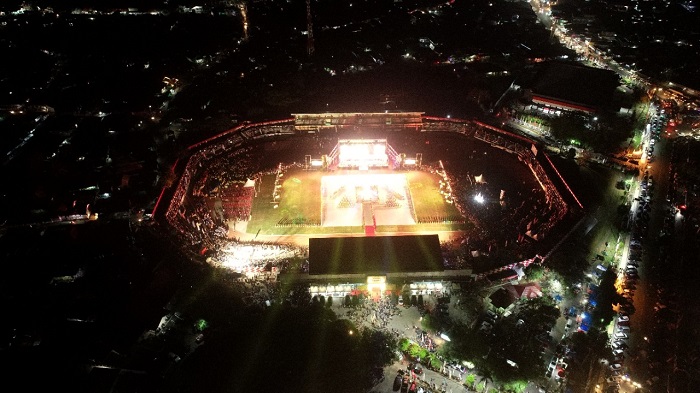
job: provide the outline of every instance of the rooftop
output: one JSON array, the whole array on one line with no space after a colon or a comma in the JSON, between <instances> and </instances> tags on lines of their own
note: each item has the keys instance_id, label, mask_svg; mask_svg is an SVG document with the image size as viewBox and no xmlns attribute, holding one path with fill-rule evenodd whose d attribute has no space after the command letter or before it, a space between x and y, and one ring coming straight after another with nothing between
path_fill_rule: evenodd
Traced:
<instances>
[{"instance_id":1,"label":"rooftop","mask_svg":"<svg viewBox=\"0 0 700 393\"><path fill-rule=\"evenodd\" d=\"M330 274L379 274L409 272L427 272L444 270L438 235L429 235L356 237L324 238L309 238L309 275Z\"/></svg>"},{"instance_id":2,"label":"rooftop","mask_svg":"<svg viewBox=\"0 0 700 393\"><path fill-rule=\"evenodd\" d=\"M537 66L529 77L522 80L523 89L528 89L536 96L557 100L585 107L596 108L604 107L610 104L614 89L619 85L619 78L614 71L590 67L584 65L553 61Z\"/></svg>"}]
</instances>

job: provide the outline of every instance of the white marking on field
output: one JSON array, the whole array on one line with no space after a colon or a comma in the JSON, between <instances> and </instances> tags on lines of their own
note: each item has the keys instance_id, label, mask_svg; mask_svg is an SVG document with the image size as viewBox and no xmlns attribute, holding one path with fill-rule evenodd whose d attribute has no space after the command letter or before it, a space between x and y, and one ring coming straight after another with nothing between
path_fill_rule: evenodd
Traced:
<instances>
[{"instance_id":1,"label":"white marking on field","mask_svg":"<svg viewBox=\"0 0 700 393\"><path fill-rule=\"evenodd\" d=\"M340 226L363 226L363 205L373 208L377 225L412 225L416 224L408 188L408 182L405 174L350 174L348 175L335 175L323 176L321 180L321 193L322 215L321 226L325 227Z\"/></svg>"}]
</instances>

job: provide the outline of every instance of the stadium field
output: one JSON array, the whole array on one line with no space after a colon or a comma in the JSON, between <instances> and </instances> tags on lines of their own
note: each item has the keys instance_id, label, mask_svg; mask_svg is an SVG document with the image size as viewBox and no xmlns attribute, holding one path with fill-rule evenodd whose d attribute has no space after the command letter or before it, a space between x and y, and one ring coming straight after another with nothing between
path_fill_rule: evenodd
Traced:
<instances>
[{"instance_id":1,"label":"stadium field","mask_svg":"<svg viewBox=\"0 0 700 393\"><path fill-rule=\"evenodd\" d=\"M291 168L284 173L280 180L281 189L277 203L273 203L273 193L275 186L275 175L267 175L258 180L258 194L254 201L250 221L247 226L248 233L255 233L259 230L261 234L276 235L305 234L361 234L365 232L361 222L352 222L358 225L344 225L322 226L322 205L329 202L330 196L326 195L326 200L322 201L322 185L324 176L331 176L338 182L338 176L348 175L348 182L354 189L357 177L365 173L371 178L385 173L395 178L397 174L405 176L409 194L407 198L399 196L400 203L413 203L410 207L414 211L417 224L411 225L383 225L380 219L377 223L377 232L407 232L450 231L466 229L468 225L455 206L446 202L440 191L440 176L422 171L408 171L404 172L388 171L347 171L339 172L307 171L300 168ZM381 211L377 210L377 217L383 217Z\"/></svg>"}]
</instances>

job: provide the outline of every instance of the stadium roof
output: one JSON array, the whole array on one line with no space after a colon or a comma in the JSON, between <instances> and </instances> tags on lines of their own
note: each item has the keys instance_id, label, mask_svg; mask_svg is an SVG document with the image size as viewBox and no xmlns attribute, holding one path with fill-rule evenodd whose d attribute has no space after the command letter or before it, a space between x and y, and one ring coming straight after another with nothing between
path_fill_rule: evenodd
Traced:
<instances>
[{"instance_id":1,"label":"stadium roof","mask_svg":"<svg viewBox=\"0 0 700 393\"><path fill-rule=\"evenodd\" d=\"M380 112L378 113L333 113L311 114L293 114L294 118L294 125L296 130L307 131L313 131L325 128L352 128L356 127L369 128L377 128L386 129L411 127L416 128L420 128L422 124L422 118L423 112Z\"/></svg>"},{"instance_id":2,"label":"stadium roof","mask_svg":"<svg viewBox=\"0 0 700 393\"><path fill-rule=\"evenodd\" d=\"M420 272L432 272L444 270L438 235L412 235L406 236L341 237L337 238L309 238L309 275L336 274L356 274L383 275L389 273Z\"/></svg>"}]
</instances>

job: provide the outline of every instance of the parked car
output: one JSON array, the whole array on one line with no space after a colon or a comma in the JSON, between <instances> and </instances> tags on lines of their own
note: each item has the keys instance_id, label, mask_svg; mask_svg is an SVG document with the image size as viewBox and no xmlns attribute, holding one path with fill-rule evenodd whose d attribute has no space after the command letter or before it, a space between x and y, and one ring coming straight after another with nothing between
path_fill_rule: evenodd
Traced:
<instances>
[{"instance_id":1,"label":"parked car","mask_svg":"<svg viewBox=\"0 0 700 393\"><path fill-rule=\"evenodd\" d=\"M612 346L613 348L618 349L627 349L628 347L628 346L624 341L618 340L612 344Z\"/></svg>"},{"instance_id":2,"label":"parked car","mask_svg":"<svg viewBox=\"0 0 700 393\"><path fill-rule=\"evenodd\" d=\"M396 391L400 390L402 384L402 380L403 378L401 374L397 374L394 381L392 389L394 390L392 391Z\"/></svg>"},{"instance_id":3,"label":"parked car","mask_svg":"<svg viewBox=\"0 0 700 393\"><path fill-rule=\"evenodd\" d=\"M570 329L573 325L573 319L567 318L566 326L565 327L565 331L569 331Z\"/></svg>"},{"instance_id":4,"label":"parked car","mask_svg":"<svg viewBox=\"0 0 700 393\"><path fill-rule=\"evenodd\" d=\"M490 318L494 320L498 318L497 314L491 310L487 310L486 313L488 316Z\"/></svg>"},{"instance_id":5,"label":"parked car","mask_svg":"<svg viewBox=\"0 0 700 393\"><path fill-rule=\"evenodd\" d=\"M456 363L452 365L452 367L462 373L466 373L468 369L467 368L467 367L461 364Z\"/></svg>"},{"instance_id":6,"label":"parked car","mask_svg":"<svg viewBox=\"0 0 700 393\"><path fill-rule=\"evenodd\" d=\"M408 393L408 389L410 384L410 380L409 380L408 376L404 376L403 379L400 390L401 392L402 393Z\"/></svg>"},{"instance_id":7,"label":"parked car","mask_svg":"<svg viewBox=\"0 0 700 393\"><path fill-rule=\"evenodd\" d=\"M556 356L553 356L548 366L547 371L545 375L546 378L550 378L552 375L552 373L556 367L558 360Z\"/></svg>"}]
</instances>

